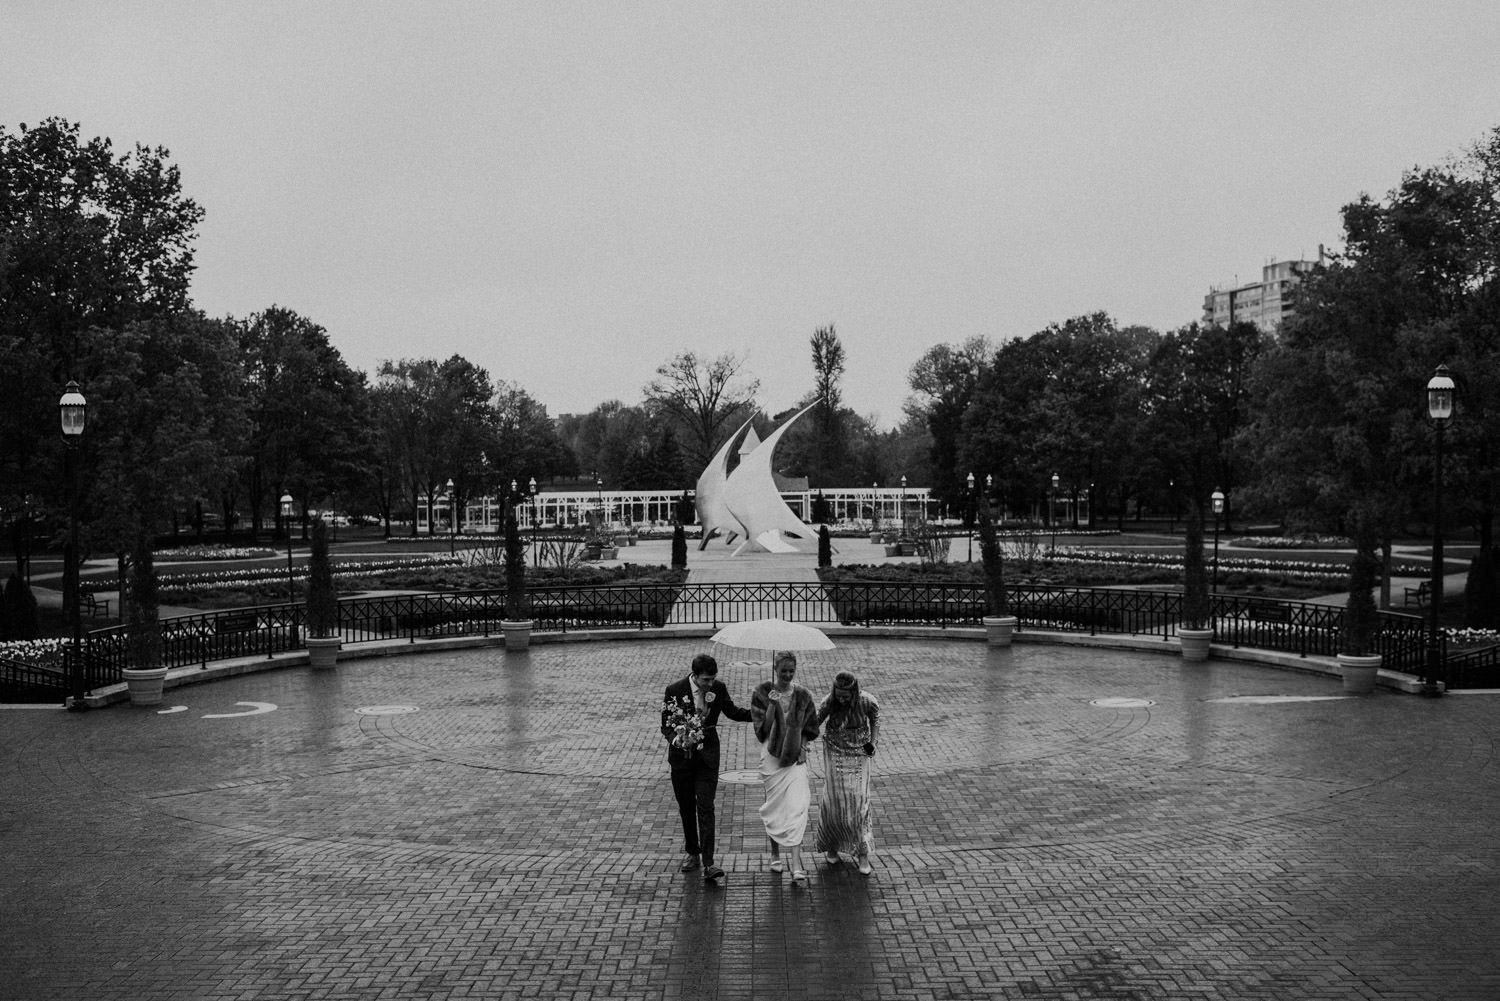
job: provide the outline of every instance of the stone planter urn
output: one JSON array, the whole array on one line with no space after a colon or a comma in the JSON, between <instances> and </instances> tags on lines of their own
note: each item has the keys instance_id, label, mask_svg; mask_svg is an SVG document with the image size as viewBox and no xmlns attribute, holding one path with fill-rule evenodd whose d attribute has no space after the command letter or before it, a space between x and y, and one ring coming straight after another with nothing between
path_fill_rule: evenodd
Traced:
<instances>
[{"instance_id":1,"label":"stone planter urn","mask_svg":"<svg viewBox=\"0 0 1500 1001\"><path fill-rule=\"evenodd\" d=\"M901 555L901 548L899 545L891 544L886 544L884 547L885 556L890 557L896 557Z\"/></svg>"},{"instance_id":2,"label":"stone planter urn","mask_svg":"<svg viewBox=\"0 0 1500 1001\"><path fill-rule=\"evenodd\" d=\"M991 646L1008 646L1012 645L1013 635L1019 619L1015 616L984 616L982 621L986 630L987 643Z\"/></svg>"},{"instance_id":3,"label":"stone planter urn","mask_svg":"<svg viewBox=\"0 0 1500 1001\"><path fill-rule=\"evenodd\" d=\"M306 641L311 666L315 669L330 669L336 666L339 652L341 647L341 638L337 636L331 637L317 637L309 636Z\"/></svg>"},{"instance_id":4,"label":"stone planter urn","mask_svg":"<svg viewBox=\"0 0 1500 1001\"><path fill-rule=\"evenodd\" d=\"M873 544L883 544L884 540L884 533L877 530L870 533L870 542Z\"/></svg>"},{"instance_id":5,"label":"stone planter urn","mask_svg":"<svg viewBox=\"0 0 1500 1001\"><path fill-rule=\"evenodd\" d=\"M1210 628L1197 629L1186 627L1179 627L1177 631L1180 642L1180 648L1182 656L1185 661L1201 662L1207 660L1209 655L1209 647L1214 631Z\"/></svg>"},{"instance_id":6,"label":"stone planter urn","mask_svg":"<svg viewBox=\"0 0 1500 1001\"><path fill-rule=\"evenodd\" d=\"M528 650L530 634L534 624L534 619L526 620L502 620L500 624L504 638L505 649L510 651Z\"/></svg>"},{"instance_id":7,"label":"stone planter urn","mask_svg":"<svg viewBox=\"0 0 1500 1001\"><path fill-rule=\"evenodd\" d=\"M1336 656L1342 677L1344 692L1352 694L1369 694L1374 691L1379 669L1382 662L1382 655L1356 655L1340 653Z\"/></svg>"},{"instance_id":8,"label":"stone planter urn","mask_svg":"<svg viewBox=\"0 0 1500 1001\"><path fill-rule=\"evenodd\" d=\"M164 682L168 672L168 667L141 669L123 669L123 674L131 704L138 706L148 706L160 704L163 700Z\"/></svg>"}]
</instances>

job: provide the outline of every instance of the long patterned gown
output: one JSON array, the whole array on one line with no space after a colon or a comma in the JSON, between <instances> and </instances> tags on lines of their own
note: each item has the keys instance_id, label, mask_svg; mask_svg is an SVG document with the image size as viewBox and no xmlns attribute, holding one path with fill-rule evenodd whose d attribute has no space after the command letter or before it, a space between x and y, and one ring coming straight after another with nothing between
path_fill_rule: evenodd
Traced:
<instances>
[{"instance_id":1,"label":"long patterned gown","mask_svg":"<svg viewBox=\"0 0 1500 1001\"><path fill-rule=\"evenodd\" d=\"M816 850L852 855L871 850L873 843L870 775L872 758L865 753L864 744L877 744L879 736L879 704L873 695L861 693L866 719L865 725L853 727L844 725L847 721L837 715L831 715L824 726L824 773L819 808L818 828L815 841Z\"/></svg>"}]
</instances>

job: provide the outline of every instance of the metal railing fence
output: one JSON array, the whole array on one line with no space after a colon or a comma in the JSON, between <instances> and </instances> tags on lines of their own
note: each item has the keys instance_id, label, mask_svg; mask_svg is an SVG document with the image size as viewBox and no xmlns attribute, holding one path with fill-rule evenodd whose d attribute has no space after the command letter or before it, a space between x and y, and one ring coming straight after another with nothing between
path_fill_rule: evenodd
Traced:
<instances>
[{"instance_id":1,"label":"metal railing fence","mask_svg":"<svg viewBox=\"0 0 1500 1001\"><path fill-rule=\"evenodd\" d=\"M1449 688L1500 688L1500 647L1491 647L1452 656L1444 660L1444 671Z\"/></svg>"},{"instance_id":2,"label":"metal railing fence","mask_svg":"<svg viewBox=\"0 0 1500 1001\"><path fill-rule=\"evenodd\" d=\"M534 587L528 590L533 631L546 633L585 629L652 629L671 624L717 627L738 620L774 617L802 623L892 626L978 627L986 613L983 589L973 584L910 582L775 583L627 584ZM1022 630L1155 636L1167 640L1176 634L1181 618L1182 592L1144 589L1019 586L1009 589L1010 610ZM340 632L345 644L498 634L505 615L503 589L378 595L340 600ZM305 609L299 604L276 604L174 617L160 621L162 665L175 668L253 656L269 657L306 648ZM1212 601L1215 643L1325 657L1337 654L1343 608L1318 603L1214 594ZM1382 611L1378 644L1387 667L1420 674L1430 639L1420 616ZM88 689L118 682L130 656L128 624L89 632L86 653ZM0 663L0 682L9 669Z\"/></svg>"}]
</instances>

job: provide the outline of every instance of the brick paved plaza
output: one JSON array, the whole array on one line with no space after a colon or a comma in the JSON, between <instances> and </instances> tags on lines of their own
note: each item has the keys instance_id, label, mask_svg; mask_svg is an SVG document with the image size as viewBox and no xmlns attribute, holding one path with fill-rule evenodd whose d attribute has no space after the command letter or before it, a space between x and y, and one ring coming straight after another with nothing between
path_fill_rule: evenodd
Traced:
<instances>
[{"instance_id":1,"label":"brick paved plaza","mask_svg":"<svg viewBox=\"0 0 1500 1001\"><path fill-rule=\"evenodd\" d=\"M1223 662L1185 666L1167 644L1159 655L1030 644L996 651L974 642L839 638L838 650L805 656L800 679L821 695L837 669L852 668L882 701L885 743L876 761L876 869L871 877L818 863L805 887L766 869L756 813L760 787L732 773L720 789L721 860L729 876L719 889L676 871L680 837L656 721L661 692L707 640L659 639L542 645L518 655L491 647L345 662L331 675L292 668L169 690L163 709L5 710L0 839L0 997L22 999L727 999L731 998L1492 999L1500 996L1495 696L1341 698L1336 680ZM738 700L766 670L721 647L724 678ZM755 768L749 725L727 724L725 771Z\"/></svg>"}]
</instances>

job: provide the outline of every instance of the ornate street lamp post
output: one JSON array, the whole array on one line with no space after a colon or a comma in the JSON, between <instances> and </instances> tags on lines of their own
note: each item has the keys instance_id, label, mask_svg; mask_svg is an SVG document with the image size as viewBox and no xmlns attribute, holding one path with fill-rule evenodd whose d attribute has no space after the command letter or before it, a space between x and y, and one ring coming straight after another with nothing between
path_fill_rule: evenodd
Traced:
<instances>
[{"instance_id":1,"label":"ornate street lamp post","mask_svg":"<svg viewBox=\"0 0 1500 1001\"><path fill-rule=\"evenodd\" d=\"M974 498L975 477L972 471L967 474L966 481L966 494L965 523L968 546L968 562L972 563L972 547L974 522L977 516L977 511Z\"/></svg>"},{"instance_id":2,"label":"ornate street lamp post","mask_svg":"<svg viewBox=\"0 0 1500 1001\"><path fill-rule=\"evenodd\" d=\"M23 520L24 571L25 580L28 586L31 584L33 541L32 518L32 496L28 493L23 500L24 515Z\"/></svg>"},{"instance_id":3,"label":"ornate street lamp post","mask_svg":"<svg viewBox=\"0 0 1500 1001\"><path fill-rule=\"evenodd\" d=\"M1051 489L1049 503L1049 520L1051 524L1051 553L1055 554L1056 526L1056 498L1060 480L1058 474L1054 473L1051 477Z\"/></svg>"},{"instance_id":4,"label":"ornate street lamp post","mask_svg":"<svg viewBox=\"0 0 1500 1001\"><path fill-rule=\"evenodd\" d=\"M537 521L536 502L538 489L535 477L531 477L528 484L529 496L529 525L531 541L531 565L536 566L537 542L537 532L538 528Z\"/></svg>"},{"instance_id":5,"label":"ornate street lamp post","mask_svg":"<svg viewBox=\"0 0 1500 1001\"><path fill-rule=\"evenodd\" d=\"M65 385L65 392L59 401L60 424L66 447L65 452L66 477L69 500L69 535L65 550L64 595L71 611L72 641L69 651L69 671L72 693L71 709L77 711L86 709L85 657L82 642L80 576L78 534L77 446L85 427L87 402L76 381L70 381Z\"/></svg>"},{"instance_id":6,"label":"ornate street lamp post","mask_svg":"<svg viewBox=\"0 0 1500 1001\"><path fill-rule=\"evenodd\" d=\"M907 536L907 506L906 499L907 477L903 474L900 479L901 485L901 504L899 517L900 527L899 531L902 536Z\"/></svg>"},{"instance_id":7,"label":"ornate street lamp post","mask_svg":"<svg viewBox=\"0 0 1500 1001\"><path fill-rule=\"evenodd\" d=\"M294 511L294 498L288 493L284 493L279 500L284 529L287 537L288 573L288 603L295 602L292 547L293 543L292 526L292 518Z\"/></svg>"},{"instance_id":8,"label":"ornate street lamp post","mask_svg":"<svg viewBox=\"0 0 1500 1001\"><path fill-rule=\"evenodd\" d=\"M1225 495L1220 489L1216 488L1211 495L1211 502L1215 524L1214 547L1214 556L1212 578L1212 589L1216 591L1217 587L1217 576L1219 557L1220 518L1224 510L1225 500Z\"/></svg>"},{"instance_id":9,"label":"ornate street lamp post","mask_svg":"<svg viewBox=\"0 0 1500 1001\"><path fill-rule=\"evenodd\" d=\"M1430 587L1430 630L1426 674L1422 690L1424 695L1440 695L1439 679L1443 671L1444 655L1439 616L1443 597L1444 575L1444 555L1442 530L1443 452L1444 433L1453 416L1455 384L1445 365L1439 365L1426 387L1428 415L1434 426L1434 476L1433 539Z\"/></svg>"},{"instance_id":10,"label":"ornate street lamp post","mask_svg":"<svg viewBox=\"0 0 1500 1001\"><path fill-rule=\"evenodd\" d=\"M456 536L458 524L456 505L456 490L454 482L450 477L445 486L447 503L450 522L450 556L456 556Z\"/></svg>"}]
</instances>

